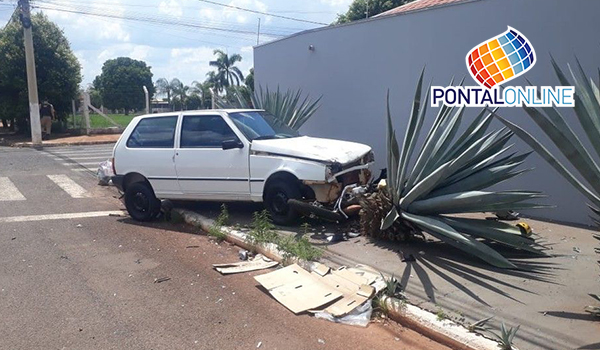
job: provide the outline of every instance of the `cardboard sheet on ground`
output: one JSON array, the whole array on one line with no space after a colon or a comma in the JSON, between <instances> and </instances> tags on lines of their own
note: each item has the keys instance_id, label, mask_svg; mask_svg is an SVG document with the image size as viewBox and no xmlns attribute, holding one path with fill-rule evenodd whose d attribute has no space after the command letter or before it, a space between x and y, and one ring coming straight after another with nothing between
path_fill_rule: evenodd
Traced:
<instances>
[{"instance_id":1,"label":"cardboard sheet on ground","mask_svg":"<svg viewBox=\"0 0 600 350\"><path fill-rule=\"evenodd\" d=\"M222 274L232 274L260 270L273 267L278 265L278 262L269 259L259 254L252 260L233 263L225 264L213 264L213 266L216 270Z\"/></svg>"},{"instance_id":2,"label":"cardboard sheet on ground","mask_svg":"<svg viewBox=\"0 0 600 350\"><path fill-rule=\"evenodd\" d=\"M319 308L311 310L311 312L325 312L330 314L335 317L338 317L346 315L369 299L374 295L374 288L368 285L368 279L355 273L344 267L337 270L331 270L326 274L320 277L320 281L334 289L343 293L343 297L324 308ZM316 271L323 271L322 267L317 265L313 270L312 274L321 275Z\"/></svg>"},{"instance_id":3,"label":"cardboard sheet on ground","mask_svg":"<svg viewBox=\"0 0 600 350\"><path fill-rule=\"evenodd\" d=\"M311 273L295 264L282 269L266 274L254 277L273 297L286 307L295 313L306 311L315 312L325 312L337 317L346 315L372 297L376 290L368 283L380 277L372 275L368 278L346 268L341 268L337 270L333 270L323 264L314 264Z\"/></svg>"},{"instance_id":4,"label":"cardboard sheet on ground","mask_svg":"<svg viewBox=\"0 0 600 350\"><path fill-rule=\"evenodd\" d=\"M327 285L321 282L318 278L306 271L296 264L281 269L264 275L255 276L255 280L268 290L273 297L291 311L297 314L315 308L322 306L342 297L342 293Z\"/></svg>"}]
</instances>

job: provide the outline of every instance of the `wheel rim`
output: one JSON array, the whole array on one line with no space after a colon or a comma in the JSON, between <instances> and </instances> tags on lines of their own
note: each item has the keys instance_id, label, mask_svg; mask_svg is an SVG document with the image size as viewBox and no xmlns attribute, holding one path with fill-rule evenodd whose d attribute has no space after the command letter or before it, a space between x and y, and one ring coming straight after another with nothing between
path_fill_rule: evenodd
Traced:
<instances>
[{"instance_id":1,"label":"wheel rim","mask_svg":"<svg viewBox=\"0 0 600 350\"><path fill-rule=\"evenodd\" d=\"M147 212L149 207L150 202L148 198L145 194L141 192L138 192L134 195L132 203L135 210L139 212Z\"/></svg>"},{"instance_id":2,"label":"wheel rim","mask_svg":"<svg viewBox=\"0 0 600 350\"><path fill-rule=\"evenodd\" d=\"M287 203L289 198L288 197L285 193L281 192L278 192L273 196L271 206L273 212L278 215L285 215L287 212L289 208Z\"/></svg>"}]
</instances>

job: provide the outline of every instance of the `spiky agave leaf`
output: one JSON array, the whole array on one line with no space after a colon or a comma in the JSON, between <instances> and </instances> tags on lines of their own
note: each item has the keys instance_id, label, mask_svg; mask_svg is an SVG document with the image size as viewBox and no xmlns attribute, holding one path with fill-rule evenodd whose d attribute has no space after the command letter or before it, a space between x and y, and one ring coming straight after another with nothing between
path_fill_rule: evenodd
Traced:
<instances>
[{"instance_id":1,"label":"spiky agave leaf","mask_svg":"<svg viewBox=\"0 0 600 350\"><path fill-rule=\"evenodd\" d=\"M264 91L261 85L257 90L252 94L250 104L238 89L231 92L232 98L228 99L216 96L215 103L218 108L250 108L263 109L275 117L275 120L269 121L288 126L297 131L304 123L310 119L318 109L321 96L313 102L308 95L302 98L302 90L288 90L285 92L280 91L279 86L276 91L272 91L267 87Z\"/></svg>"},{"instance_id":2,"label":"spiky agave leaf","mask_svg":"<svg viewBox=\"0 0 600 350\"><path fill-rule=\"evenodd\" d=\"M278 88L274 91L270 91L268 87L264 90L260 85L258 89L252 96L252 102L255 108L262 109L270 113L275 117L277 122L284 124L297 131L317 110L322 96L313 102L308 95L302 98L302 90L288 90L284 93Z\"/></svg>"},{"instance_id":3,"label":"spiky agave leaf","mask_svg":"<svg viewBox=\"0 0 600 350\"><path fill-rule=\"evenodd\" d=\"M497 267L506 268L515 268L514 264L478 239L483 238L514 248L542 255L542 248L532 240L521 236L519 230L508 225L485 220L456 218L447 216L449 214L544 207L529 201L543 196L539 192L527 191L492 191L487 188L522 174L526 170L517 170L527 155L506 154L511 147L508 143L513 135L512 131L506 129L487 131L493 116L484 110L460 134L465 109L445 106L440 108L420 150L415 151L426 114L427 95L421 102L421 92L424 72L421 72L418 82L406 133L401 148L397 142L388 101L387 110L388 184L387 189L394 205L381 222L381 229L385 230L398 220L406 222L448 243Z\"/></svg>"},{"instance_id":4,"label":"spiky agave leaf","mask_svg":"<svg viewBox=\"0 0 600 350\"><path fill-rule=\"evenodd\" d=\"M574 86L576 90L574 97L575 104L573 110L592 147L589 151L570 126L563 114L555 107L532 108L526 107L524 109L527 115L533 120L559 150L576 171L576 173L571 172L564 164L543 145L529 133L517 125L495 114L497 118L516 134L533 149L574 187L590 201L589 207L592 211L591 220L600 227L600 197L600 167L595 159L600 158L600 91L592 79L588 79L578 59L576 59L576 74L569 65L570 80L551 56L552 66L561 84L568 86ZM600 307L594 306L588 306L585 310L600 317ZM590 152L595 151L595 158ZM597 253L600 248L596 248Z\"/></svg>"}]
</instances>

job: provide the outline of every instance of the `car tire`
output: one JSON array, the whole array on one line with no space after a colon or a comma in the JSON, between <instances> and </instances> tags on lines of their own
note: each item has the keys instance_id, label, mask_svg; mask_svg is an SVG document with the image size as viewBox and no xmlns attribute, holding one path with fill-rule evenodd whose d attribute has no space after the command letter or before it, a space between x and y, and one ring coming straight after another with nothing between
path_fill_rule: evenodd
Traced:
<instances>
[{"instance_id":1,"label":"car tire","mask_svg":"<svg viewBox=\"0 0 600 350\"><path fill-rule=\"evenodd\" d=\"M160 201L156 198L152 189L149 184L139 182L127 186L125 193L125 205L130 216L137 221L141 221L144 222L153 220L156 217L160 210Z\"/></svg>"},{"instance_id":2,"label":"car tire","mask_svg":"<svg viewBox=\"0 0 600 350\"><path fill-rule=\"evenodd\" d=\"M288 205L287 201L290 199L301 199L301 192L298 186L294 183L280 181L276 181L269 185L265 192L265 205L270 214L272 219L275 224L287 226L295 223L299 217L299 213Z\"/></svg>"}]
</instances>

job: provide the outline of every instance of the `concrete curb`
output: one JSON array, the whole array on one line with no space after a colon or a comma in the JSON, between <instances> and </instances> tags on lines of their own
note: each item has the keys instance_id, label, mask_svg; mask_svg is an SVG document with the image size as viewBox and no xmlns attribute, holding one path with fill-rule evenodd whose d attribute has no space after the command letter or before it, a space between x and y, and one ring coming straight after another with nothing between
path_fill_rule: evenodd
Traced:
<instances>
[{"instance_id":1,"label":"concrete curb","mask_svg":"<svg viewBox=\"0 0 600 350\"><path fill-rule=\"evenodd\" d=\"M406 327L414 330L443 345L460 350L498 350L498 343L479 334L469 332L465 327L449 320L438 320L436 315L419 307L406 303L394 298L384 297L390 311L390 318ZM226 234L226 241L248 250L254 250L274 260L282 262L284 258L282 253L274 243L258 247L253 247L246 242L246 233L227 227L222 227L222 232ZM193 211L182 209L174 209L184 220L188 224L198 227L207 232L213 227L215 221ZM310 268L311 262L297 261L297 263L305 268ZM519 350L514 346L513 349Z\"/></svg>"}]
</instances>

